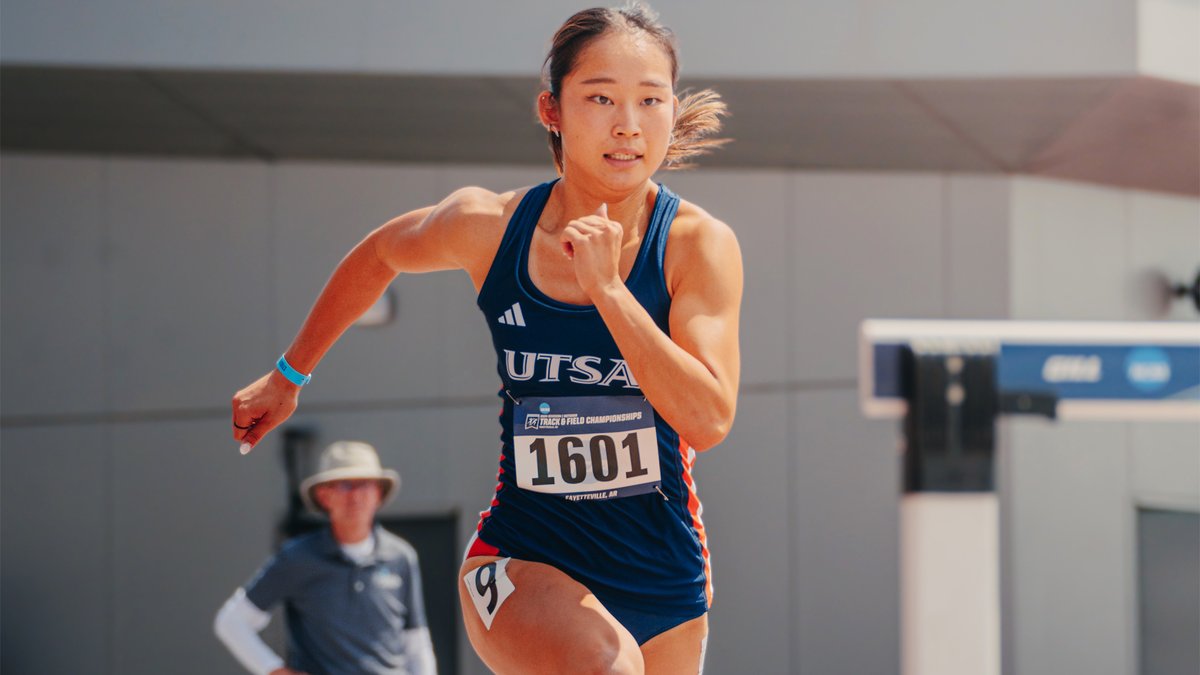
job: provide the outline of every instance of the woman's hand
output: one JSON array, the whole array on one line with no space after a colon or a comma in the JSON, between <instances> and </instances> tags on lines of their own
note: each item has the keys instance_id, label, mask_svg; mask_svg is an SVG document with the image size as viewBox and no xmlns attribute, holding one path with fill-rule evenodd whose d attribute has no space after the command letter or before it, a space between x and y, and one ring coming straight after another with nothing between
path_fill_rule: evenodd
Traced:
<instances>
[{"instance_id":1,"label":"woman's hand","mask_svg":"<svg viewBox=\"0 0 1200 675\"><path fill-rule=\"evenodd\" d=\"M594 301L599 292L621 282L619 264L624 229L620 223L608 219L606 204L602 203L596 213L569 222L560 236L565 255L574 262L575 276L582 290Z\"/></svg>"},{"instance_id":2,"label":"woman's hand","mask_svg":"<svg viewBox=\"0 0 1200 675\"><path fill-rule=\"evenodd\" d=\"M300 387L286 379L280 372L274 370L236 393L232 400L232 415L233 437L242 443L241 449L242 455L247 453L269 432L290 417L298 405L298 395Z\"/></svg>"}]
</instances>

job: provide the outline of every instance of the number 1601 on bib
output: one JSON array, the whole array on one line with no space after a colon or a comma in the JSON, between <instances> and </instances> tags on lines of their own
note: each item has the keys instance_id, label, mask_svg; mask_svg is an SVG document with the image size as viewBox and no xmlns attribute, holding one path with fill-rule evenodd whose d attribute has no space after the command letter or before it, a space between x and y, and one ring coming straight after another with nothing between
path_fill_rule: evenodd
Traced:
<instances>
[{"instance_id":1,"label":"number 1601 on bib","mask_svg":"<svg viewBox=\"0 0 1200 675\"><path fill-rule=\"evenodd\" d=\"M660 485L661 477L653 409L642 397L557 397L524 399L514 409L513 443L518 486L523 489L557 495L573 501L619 498L652 492Z\"/></svg>"}]
</instances>

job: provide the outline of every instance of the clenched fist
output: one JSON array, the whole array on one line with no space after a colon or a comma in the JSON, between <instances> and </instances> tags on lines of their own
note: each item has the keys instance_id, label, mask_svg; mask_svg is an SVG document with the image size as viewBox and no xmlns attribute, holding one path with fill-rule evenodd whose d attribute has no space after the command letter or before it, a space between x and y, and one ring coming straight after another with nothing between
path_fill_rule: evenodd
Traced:
<instances>
[{"instance_id":1,"label":"clenched fist","mask_svg":"<svg viewBox=\"0 0 1200 675\"><path fill-rule=\"evenodd\" d=\"M612 285L621 283L619 267L620 255L623 239L623 228L620 223L609 219L606 204L602 203L595 213L569 222L560 235L560 239L565 255L573 261L576 278L581 288L593 300L597 292Z\"/></svg>"}]
</instances>

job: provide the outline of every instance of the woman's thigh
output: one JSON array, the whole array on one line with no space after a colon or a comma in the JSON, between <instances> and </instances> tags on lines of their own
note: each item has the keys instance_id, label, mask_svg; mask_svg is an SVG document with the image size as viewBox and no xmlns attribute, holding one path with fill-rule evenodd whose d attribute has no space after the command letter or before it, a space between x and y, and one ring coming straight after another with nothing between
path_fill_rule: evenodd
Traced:
<instances>
[{"instance_id":1,"label":"woman's thigh","mask_svg":"<svg viewBox=\"0 0 1200 675\"><path fill-rule=\"evenodd\" d=\"M487 666L500 675L515 674L605 673L638 674L645 672L642 655L633 637L585 587L552 566L520 560L483 556L466 559L461 569L459 591L463 617L471 643ZM485 623L485 618L491 618L490 628Z\"/></svg>"},{"instance_id":2,"label":"woman's thigh","mask_svg":"<svg viewBox=\"0 0 1200 675\"><path fill-rule=\"evenodd\" d=\"M641 648L647 675L696 675L701 672L708 633L708 622L706 614L681 624L652 638L643 644Z\"/></svg>"}]
</instances>

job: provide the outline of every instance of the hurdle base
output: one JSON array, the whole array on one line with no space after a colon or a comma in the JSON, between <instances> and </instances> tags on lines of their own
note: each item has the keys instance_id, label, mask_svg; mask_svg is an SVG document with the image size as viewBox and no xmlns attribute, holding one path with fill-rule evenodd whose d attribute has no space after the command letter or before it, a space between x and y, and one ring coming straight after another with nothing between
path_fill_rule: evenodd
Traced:
<instances>
[{"instance_id":1,"label":"hurdle base","mask_svg":"<svg viewBox=\"0 0 1200 675\"><path fill-rule=\"evenodd\" d=\"M902 613L901 632L902 674L907 675L1001 675L999 535L999 501L995 492L965 493L919 492L901 496L901 541Z\"/></svg>"}]
</instances>

